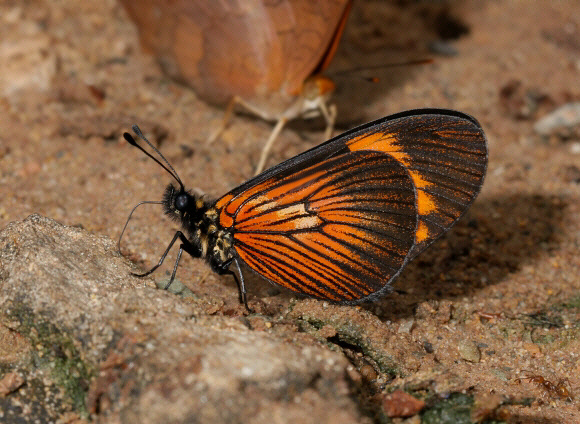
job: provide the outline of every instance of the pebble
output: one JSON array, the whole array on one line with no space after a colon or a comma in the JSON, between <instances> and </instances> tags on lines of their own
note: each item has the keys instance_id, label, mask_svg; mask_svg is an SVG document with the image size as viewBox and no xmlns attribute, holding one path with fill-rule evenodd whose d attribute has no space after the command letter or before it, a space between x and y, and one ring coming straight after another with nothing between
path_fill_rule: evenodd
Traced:
<instances>
[{"instance_id":1,"label":"pebble","mask_svg":"<svg viewBox=\"0 0 580 424\"><path fill-rule=\"evenodd\" d=\"M566 104L558 108L554 111L537 121L534 126L534 130L539 134L543 136L549 136L554 134L571 133L574 127L580 126L580 102Z\"/></svg>"},{"instance_id":2,"label":"pebble","mask_svg":"<svg viewBox=\"0 0 580 424\"><path fill-rule=\"evenodd\" d=\"M476 363L480 362L481 358L481 353L479 348L475 342L468 340L462 340L458 346L459 353L462 359L471 362Z\"/></svg>"}]
</instances>

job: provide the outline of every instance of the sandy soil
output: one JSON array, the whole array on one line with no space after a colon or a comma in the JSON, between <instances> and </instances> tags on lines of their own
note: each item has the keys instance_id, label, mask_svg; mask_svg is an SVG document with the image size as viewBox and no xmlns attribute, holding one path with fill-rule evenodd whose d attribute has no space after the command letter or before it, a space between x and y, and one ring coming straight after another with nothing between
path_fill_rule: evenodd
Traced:
<instances>
[{"instance_id":1,"label":"sandy soil","mask_svg":"<svg viewBox=\"0 0 580 424\"><path fill-rule=\"evenodd\" d=\"M336 79L340 130L405 109L428 107L454 108L477 117L489 138L490 163L483 191L465 218L443 239L408 266L395 285L399 292L371 305L344 307L303 299L249 276L249 300L271 332L298 331L318 335L304 343L334 345L362 375L360 404L373 404L375 397L399 387L423 397L462 393L472 396L500 420L511 423L580 423L580 400L567 400L558 391L558 382L572 395L580 396L580 138L577 126L540 136L533 125L564 104L580 101L580 6L575 1L502 1L435 2L356 2L334 69L433 57L433 64L379 71L379 83L370 84L355 74ZM271 131L271 124L238 114L220 140L209 146L204 142L220 123L224 112L197 99L193 91L166 78L154 61L140 50L136 30L116 1L86 2L64 0L57 2L4 1L0 6L0 228L34 213L117 240L130 209L140 200L159 200L169 176L121 140L134 122L155 140L186 184L217 197L252 175L263 142ZM200 261L184 257L177 278L191 290L205 315L236 317L244 315L233 280L215 275ZM141 208L124 236L123 251L144 268L154 265L176 228L155 205ZM268 162L270 166L321 142L323 123L295 123L283 131ZM19 359L1 356L3 373L18 368ZM65 405L50 417L67 416L83 412ZM166 280L170 265L154 277ZM175 302L193 301L176 297Z\"/></svg>"}]
</instances>

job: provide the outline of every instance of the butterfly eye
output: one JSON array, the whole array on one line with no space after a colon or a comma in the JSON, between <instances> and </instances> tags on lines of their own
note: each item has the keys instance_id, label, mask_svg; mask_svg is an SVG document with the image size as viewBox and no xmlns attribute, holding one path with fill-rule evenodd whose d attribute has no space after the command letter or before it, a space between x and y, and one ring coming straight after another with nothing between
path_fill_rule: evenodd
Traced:
<instances>
[{"instance_id":1,"label":"butterfly eye","mask_svg":"<svg viewBox=\"0 0 580 424\"><path fill-rule=\"evenodd\" d=\"M189 197L187 194L183 193L184 194L179 194L175 199L175 208L179 211L183 211L188 208L189 201Z\"/></svg>"}]
</instances>

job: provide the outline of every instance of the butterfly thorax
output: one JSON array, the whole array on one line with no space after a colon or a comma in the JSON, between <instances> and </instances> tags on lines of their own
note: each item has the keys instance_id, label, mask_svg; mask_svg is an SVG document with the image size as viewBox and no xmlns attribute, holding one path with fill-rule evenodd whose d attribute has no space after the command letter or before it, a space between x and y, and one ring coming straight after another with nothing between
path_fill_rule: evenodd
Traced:
<instances>
[{"instance_id":1,"label":"butterfly thorax","mask_svg":"<svg viewBox=\"0 0 580 424\"><path fill-rule=\"evenodd\" d=\"M233 257L232 242L233 238L231 232L224 229L218 222L219 214L214 201L208 201L204 196L192 193L169 184L166 189L163 198L164 212L175 221L179 222L186 233L189 241L194 251L189 252L192 256L199 257L207 260L214 270L218 271L228 264Z\"/></svg>"}]
</instances>

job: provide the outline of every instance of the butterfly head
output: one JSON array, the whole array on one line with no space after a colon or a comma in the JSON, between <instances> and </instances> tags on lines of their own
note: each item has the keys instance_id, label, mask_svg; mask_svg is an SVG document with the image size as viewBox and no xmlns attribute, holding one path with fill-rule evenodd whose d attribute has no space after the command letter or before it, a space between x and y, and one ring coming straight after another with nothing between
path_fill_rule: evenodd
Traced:
<instances>
[{"instance_id":1,"label":"butterfly head","mask_svg":"<svg viewBox=\"0 0 580 424\"><path fill-rule=\"evenodd\" d=\"M165 214L174 219L181 222L191 219L191 217L195 217L207 209L203 198L199 195L193 194L182 187L177 187L173 184L169 184L166 188L164 193L162 202Z\"/></svg>"}]
</instances>

